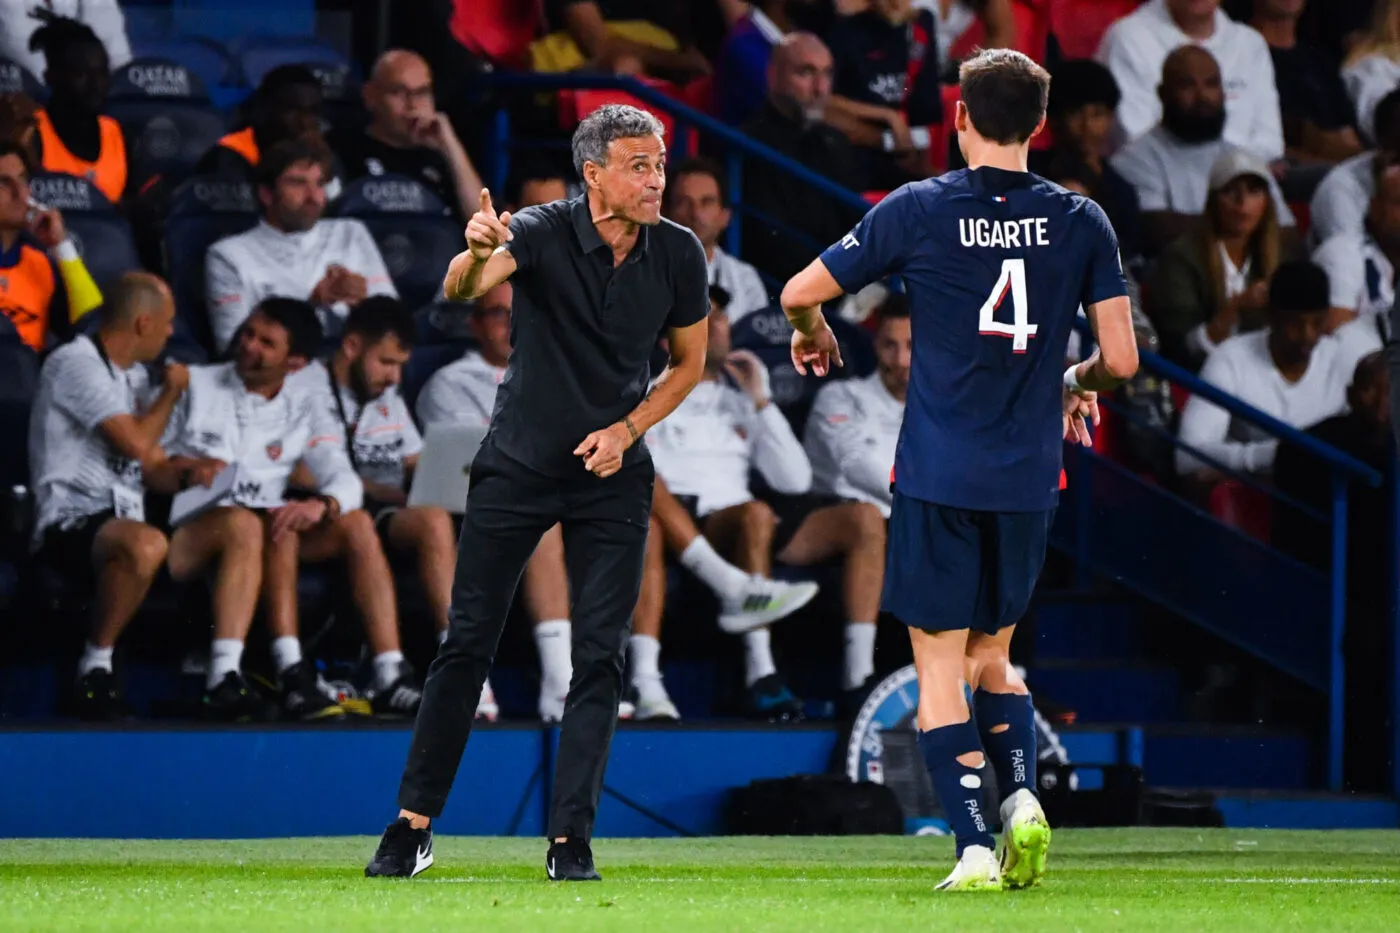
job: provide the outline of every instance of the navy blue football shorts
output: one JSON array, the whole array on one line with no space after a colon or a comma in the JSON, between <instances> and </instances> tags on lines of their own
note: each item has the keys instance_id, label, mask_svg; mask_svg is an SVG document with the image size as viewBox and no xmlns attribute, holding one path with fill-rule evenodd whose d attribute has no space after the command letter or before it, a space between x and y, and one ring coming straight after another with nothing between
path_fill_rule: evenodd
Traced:
<instances>
[{"instance_id":1,"label":"navy blue football shorts","mask_svg":"<svg viewBox=\"0 0 1400 933\"><path fill-rule=\"evenodd\" d=\"M1019 621L1025 612L1044 563L1049 530L1055 510L1028 512L993 512L954 508L904 496L895 492L888 528L886 566L881 609L909 626L931 632L966 629L991 635Z\"/></svg>"}]
</instances>

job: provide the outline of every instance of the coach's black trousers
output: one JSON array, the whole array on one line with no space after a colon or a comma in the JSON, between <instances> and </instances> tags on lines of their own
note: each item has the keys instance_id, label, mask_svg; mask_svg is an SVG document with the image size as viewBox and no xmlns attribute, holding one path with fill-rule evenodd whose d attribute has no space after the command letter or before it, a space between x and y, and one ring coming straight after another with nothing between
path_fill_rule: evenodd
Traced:
<instances>
[{"instance_id":1,"label":"coach's black trousers","mask_svg":"<svg viewBox=\"0 0 1400 933\"><path fill-rule=\"evenodd\" d=\"M654 474L649 458L603 480L581 470L578 477L563 481L540 474L503 455L488 438L473 463L468 505L459 542L448 636L431 665L399 794L399 807L431 818L441 815L471 731L477 703L523 570L544 532L561 522L572 602L572 678L561 726L548 836L590 839L621 695L624 654L641 582Z\"/></svg>"}]
</instances>

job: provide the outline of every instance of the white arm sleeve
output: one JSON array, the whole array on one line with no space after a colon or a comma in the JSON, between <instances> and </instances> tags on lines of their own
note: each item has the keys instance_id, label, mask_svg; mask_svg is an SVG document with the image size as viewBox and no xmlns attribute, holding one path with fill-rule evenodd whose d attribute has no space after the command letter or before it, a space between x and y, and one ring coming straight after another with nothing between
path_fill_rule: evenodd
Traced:
<instances>
[{"instance_id":1,"label":"white arm sleeve","mask_svg":"<svg viewBox=\"0 0 1400 933\"><path fill-rule=\"evenodd\" d=\"M363 507L364 484L353 468L346 452L343 427L336 422L324 405L309 404L312 422L312 433L302 457L317 483L318 492L336 499L343 514Z\"/></svg>"},{"instance_id":2,"label":"white arm sleeve","mask_svg":"<svg viewBox=\"0 0 1400 933\"><path fill-rule=\"evenodd\" d=\"M352 271L365 277L367 292L369 296L382 295L398 297L396 289L378 248L371 234L361 221L351 220L356 229L354 235L356 266Z\"/></svg>"},{"instance_id":3,"label":"white arm sleeve","mask_svg":"<svg viewBox=\"0 0 1400 933\"><path fill-rule=\"evenodd\" d=\"M835 465L841 476L854 487L887 504L891 502L890 475L893 464L883 462L873 449L863 442L859 413L845 388L830 387L818 393L806 427L805 436L814 459L821 458Z\"/></svg>"},{"instance_id":4,"label":"white arm sleeve","mask_svg":"<svg viewBox=\"0 0 1400 933\"><path fill-rule=\"evenodd\" d=\"M1161 75L1145 73L1142 61L1144 56L1134 48L1129 30L1123 28L1122 21L1105 34L1096 57L1112 73L1122 97L1116 111L1116 121L1120 144L1130 142L1153 128L1160 118L1160 105L1156 90Z\"/></svg>"},{"instance_id":5,"label":"white arm sleeve","mask_svg":"<svg viewBox=\"0 0 1400 933\"><path fill-rule=\"evenodd\" d=\"M1365 266L1360 244L1353 236L1340 236L1324 242L1312 254L1311 261L1326 272L1329 285L1329 300L1332 307L1358 310L1359 300L1365 292Z\"/></svg>"},{"instance_id":6,"label":"white arm sleeve","mask_svg":"<svg viewBox=\"0 0 1400 933\"><path fill-rule=\"evenodd\" d=\"M1253 472L1267 469L1272 463L1277 444L1276 440L1248 443L1228 439L1231 416L1228 411L1194 394L1188 401L1182 416L1178 436L1182 443L1211 457L1217 462L1229 468L1245 472ZM1233 366L1222 363L1219 355L1215 354L1208 358L1200 374L1203 380L1228 393L1238 392ZM1185 474L1214 468L1213 464L1204 463L1182 447L1175 454L1178 473Z\"/></svg>"},{"instance_id":7,"label":"white arm sleeve","mask_svg":"<svg viewBox=\"0 0 1400 933\"><path fill-rule=\"evenodd\" d=\"M752 462L775 492L792 495L803 494L810 490L812 479L811 465L804 450L794 434L787 420L774 404L770 403L747 418L746 427L750 436Z\"/></svg>"},{"instance_id":8,"label":"white arm sleeve","mask_svg":"<svg viewBox=\"0 0 1400 933\"><path fill-rule=\"evenodd\" d=\"M216 350L220 355L225 352L238 329L250 314L260 297L252 283L244 279L239 270L237 262L216 244L206 254L205 266L207 307Z\"/></svg>"}]
</instances>

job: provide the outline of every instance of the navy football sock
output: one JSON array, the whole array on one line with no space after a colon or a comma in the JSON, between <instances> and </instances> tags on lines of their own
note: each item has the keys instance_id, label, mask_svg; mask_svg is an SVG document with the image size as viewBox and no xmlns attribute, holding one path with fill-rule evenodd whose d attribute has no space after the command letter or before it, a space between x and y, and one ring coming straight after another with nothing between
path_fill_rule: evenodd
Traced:
<instances>
[{"instance_id":1,"label":"navy football sock","mask_svg":"<svg viewBox=\"0 0 1400 933\"><path fill-rule=\"evenodd\" d=\"M964 723L918 732L918 743L933 784L956 840L956 850L959 857L967 846L979 845L994 849L994 841L988 830L984 814L982 773L985 767L975 768L960 763L956 758L967 753L982 751L975 723L970 719Z\"/></svg>"},{"instance_id":2,"label":"navy football sock","mask_svg":"<svg viewBox=\"0 0 1400 933\"><path fill-rule=\"evenodd\" d=\"M979 690L974 694L975 716L987 756L995 770L998 786L1003 800L1020 789L1027 789L1034 795L1037 791L1037 739L1033 706L1029 695L996 693ZM991 731L1001 724L1010 727L997 732Z\"/></svg>"}]
</instances>

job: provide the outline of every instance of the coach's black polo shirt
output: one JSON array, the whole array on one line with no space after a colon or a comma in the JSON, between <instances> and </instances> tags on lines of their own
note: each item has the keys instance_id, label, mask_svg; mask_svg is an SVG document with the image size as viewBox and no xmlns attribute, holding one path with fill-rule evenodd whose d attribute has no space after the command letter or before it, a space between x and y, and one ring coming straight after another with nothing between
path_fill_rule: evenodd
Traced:
<instances>
[{"instance_id":1,"label":"coach's black polo shirt","mask_svg":"<svg viewBox=\"0 0 1400 933\"><path fill-rule=\"evenodd\" d=\"M632 252L614 269L612 252L592 223L586 193L577 198L526 208L513 215L509 228L514 238L506 245L518 264L513 276L512 354L497 396L490 435L501 452L539 472L563 478L583 475L582 459L572 452L589 433L620 421L641 402L650 380L649 359L659 336L668 329L686 327L703 320L709 310L707 265L703 250L694 233L664 218L657 226L642 227ZM647 456L639 443L626 451L624 467Z\"/></svg>"}]
</instances>

